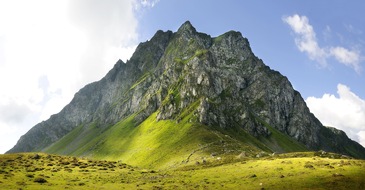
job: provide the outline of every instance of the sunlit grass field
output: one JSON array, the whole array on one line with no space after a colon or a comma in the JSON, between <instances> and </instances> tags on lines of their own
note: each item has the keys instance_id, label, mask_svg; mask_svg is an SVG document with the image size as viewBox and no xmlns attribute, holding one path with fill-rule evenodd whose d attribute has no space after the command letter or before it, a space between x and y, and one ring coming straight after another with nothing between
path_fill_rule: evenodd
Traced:
<instances>
[{"instance_id":1,"label":"sunlit grass field","mask_svg":"<svg viewBox=\"0 0 365 190\"><path fill-rule=\"evenodd\" d=\"M260 158L244 157L224 157L212 156L201 161L167 169L146 169L133 167L121 162L115 161L90 160L86 158L82 158L35 153L10 154L0 155L0 189L349 189L365 189L365 161L347 158L327 153L325 155L311 152L296 153L269 155Z\"/></svg>"}]
</instances>

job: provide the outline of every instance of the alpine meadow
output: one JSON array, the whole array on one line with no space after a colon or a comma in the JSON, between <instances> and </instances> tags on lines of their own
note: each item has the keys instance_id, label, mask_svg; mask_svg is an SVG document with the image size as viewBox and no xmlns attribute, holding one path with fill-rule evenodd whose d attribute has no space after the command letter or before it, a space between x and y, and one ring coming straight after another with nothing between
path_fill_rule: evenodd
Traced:
<instances>
[{"instance_id":1,"label":"alpine meadow","mask_svg":"<svg viewBox=\"0 0 365 190\"><path fill-rule=\"evenodd\" d=\"M329 126L324 126L310 111L300 93L294 89L288 78L268 66L252 52L248 39L237 31L229 31L216 37L197 31L187 20L177 31L157 31L151 39L138 45L132 57L127 61L118 60L112 69L100 80L87 85L77 92L71 102L58 113L52 116L47 120L37 124L21 137L15 146L5 154L0 156L0 188L5 189L182 189L365 189L365 148L351 139L342 131Z\"/></svg>"}]
</instances>

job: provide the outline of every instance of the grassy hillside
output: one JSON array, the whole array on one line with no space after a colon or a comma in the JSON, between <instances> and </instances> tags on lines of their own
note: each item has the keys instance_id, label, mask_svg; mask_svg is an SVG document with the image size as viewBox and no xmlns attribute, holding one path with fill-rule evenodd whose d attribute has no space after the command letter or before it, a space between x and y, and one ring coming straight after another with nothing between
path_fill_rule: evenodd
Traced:
<instances>
[{"instance_id":1,"label":"grassy hillside","mask_svg":"<svg viewBox=\"0 0 365 190\"><path fill-rule=\"evenodd\" d=\"M218 131L209 129L208 127L191 121L192 116L186 116L178 123L172 120L165 120L157 121L156 118L157 113L154 113L142 123L137 126L134 122L134 115L118 123L102 133L101 129L87 130L88 132L81 130L81 125L45 151L49 153L66 154L78 156L85 156L97 159L116 160L120 160L132 165L137 165L141 167L157 168L164 167L171 167L183 164L188 164L195 163L194 161L199 160L212 154L217 155L237 155L243 151L246 151L252 155L258 153L260 150L235 139ZM95 133L100 133L99 135L95 135Z\"/></svg>"},{"instance_id":2,"label":"grassy hillside","mask_svg":"<svg viewBox=\"0 0 365 190\"><path fill-rule=\"evenodd\" d=\"M179 116L180 120L156 120L157 112L150 116L140 124L136 124L133 115L108 128L100 128L95 124L88 126L80 126L76 128L63 138L46 149L45 152L55 154L81 156L97 159L103 159L113 161L121 160L126 163L135 166L147 168L165 168L176 167L182 165L187 165L204 160L212 155L230 158L238 155L244 152L245 155L254 157L263 151L268 153L279 152L306 151L305 147L288 136L281 133L267 124L263 123L273 134L267 138L262 137L258 139L245 132L242 128L232 126L225 129L208 127L197 122L194 116L194 111L199 103L198 101L182 112Z\"/></svg>"},{"instance_id":3,"label":"grassy hillside","mask_svg":"<svg viewBox=\"0 0 365 190\"><path fill-rule=\"evenodd\" d=\"M206 162L173 169L157 170L151 170L132 167L120 162L94 160L65 156L51 155L39 153L24 153L20 154L12 154L0 155L0 189L7 189L131 189L365 189L365 161L345 158L330 153L299 153L283 154L259 158L237 157L233 159L221 159L211 157Z\"/></svg>"}]
</instances>

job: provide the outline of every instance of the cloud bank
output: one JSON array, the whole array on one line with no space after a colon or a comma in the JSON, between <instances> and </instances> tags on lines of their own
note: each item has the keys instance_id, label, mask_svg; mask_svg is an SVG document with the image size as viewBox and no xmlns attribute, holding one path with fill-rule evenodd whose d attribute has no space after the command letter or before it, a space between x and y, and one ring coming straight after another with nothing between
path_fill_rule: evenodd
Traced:
<instances>
[{"instance_id":1,"label":"cloud bank","mask_svg":"<svg viewBox=\"0 0 365 190\"><path fill-rule=\"evenodd\" d=\"M320 98L312 97L308 97L306 100L307 105L313 114L321 121L323 125L335 127L346 132L346 133L351 139L355 140L361 144L365 147L365 100L362 99L350 90L350 88L342 84L338 84L337 88L337 92L338 96L331 94L325 94Z\"/></svg>"},{"instance_id":2,"label":"cloud bank","mask_svg":"<svg viewBox=\"0 0 365 190\"><path fill-rule=\"evenodd\" d=\"M361 55L359 50L353 49L348 49L340 46L332 47L333 46L326 47L322 47L318 45L318 43L315 32L307 17L305 16L300 16L296 14L291 16L283 17L282 20L291 27L296 36L295 38L295 42L298 48L301 52L305 52L311 60L318 62L321 67L327 67L328 65L327 61L329 58L333 58L339 62L353 69L359 74L361 70L360 64L361 60Z\"/></svg>"},{"instance_id":3,"label":"cloud bank","mask_svg":"<svg viewBox=\"0 0 365 190\"><path fill-rule=\"evenodd\" d=\"M43 0L30 1L26 0L2 0L0 4L0 84L1 88L0 95L0 154L9 149L15 144L17 139L39 121L48 119L50 115L59 112L72 98L75 93L86 84L100 79L111 69L118 59L127 60L135 50L138 39L137 29L138 25L136 7L145 8L152 8L159 1L127 0L106 0L102 1L96 0L57 0L53 1Z\"/></svg>"}]
</instances>

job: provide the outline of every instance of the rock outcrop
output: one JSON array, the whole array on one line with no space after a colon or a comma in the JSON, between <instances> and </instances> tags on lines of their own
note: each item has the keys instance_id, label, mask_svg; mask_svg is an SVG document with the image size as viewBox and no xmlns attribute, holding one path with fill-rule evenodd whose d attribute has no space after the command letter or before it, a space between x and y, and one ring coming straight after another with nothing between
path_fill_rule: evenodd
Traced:
<instances>
[{"instance_id":1,"label":"rock outcrop","mask_svg":"<svg viewBox=\"0 0 365 190\"><path fill-rule=\"evenodd\" d=\"M140 44L131 58L127 63L119 60L108 74L100 81L89 84L76 93L72 101L59 113L54 115L49 119L36 125L22 137L10 152L42 151L80 125L87 126L95 126L105 129L131 115L135 114L136 123L141 123L154 112L158 111L156 120L175 120L179 122L181 113L191 105L195 105L193 112L195 118L194 122L221 129L242 128L250 135L260 139L268 139L278 132L293 139L310 150L320 150L331 151L356 157L365 158L365 149L357 143L351 140L341 131L331 128L324 127L320 122L309 110L299 92L295 91L288 79L264 64L262 60L256 57L251 50L248 40L239 32L231 31L214 38L206 34L197 32L190 22L185 22L176 33L159 31L148 41ZM272 151L283 150L273 148Z\"/></svg>"}]
</instances>

